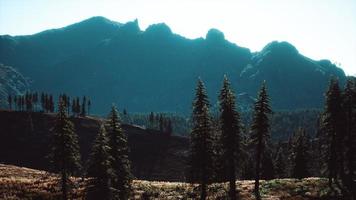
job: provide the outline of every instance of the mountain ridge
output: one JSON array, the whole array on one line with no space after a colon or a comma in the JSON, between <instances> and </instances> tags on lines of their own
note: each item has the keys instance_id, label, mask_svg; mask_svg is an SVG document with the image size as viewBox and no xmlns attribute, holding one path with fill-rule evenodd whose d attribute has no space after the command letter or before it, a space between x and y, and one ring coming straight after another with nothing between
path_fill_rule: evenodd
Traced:
<instances>
[{"instance_id":1,"label":"mountain ridge","mask_svg":"<svg viewBox=\"0 0 356 200\"><path fill-rule=\"evenodd\" d=\"M346 77L344 72L329 61L316 61L301 55L294 46L287 42L271 42L259 52L251 52L248 48L242 47L225 39L224 34L216 29L210 29L205 38L188 39L172 32L168 25L162 23L150 25L145 31L141 30L136 20L123 24L109 20L103 17L93 17L63 28L28 36L0 36L0 63L14 67L24 75L33 79L31 89L56 93L67 92L73 95L87 95L92 97L95 104L93 112L102 113L107 105L117 101L123 107L136 112L165 111L186 113L190 109L197 77L201 77L205 82L213 104L217 101L216 95L221 86L222 78L224 74L228 75L237 93L245 93L252 97L256 95L260 83L265 79L271 87L271 93L273 108L281 109L321 108L323 101L323 95L330 76L337 76L342 85L345 81ZM299 91L292 98L288 97L291 90ZM308 89L311 83L314 88Z\"/></svg>"}]
</instances>

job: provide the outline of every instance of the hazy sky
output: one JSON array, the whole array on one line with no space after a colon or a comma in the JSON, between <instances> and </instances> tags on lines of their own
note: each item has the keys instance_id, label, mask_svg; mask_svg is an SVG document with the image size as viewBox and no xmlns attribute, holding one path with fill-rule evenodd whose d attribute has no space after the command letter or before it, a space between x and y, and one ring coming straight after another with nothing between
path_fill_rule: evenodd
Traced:
<instances>
[{"instance_id":1,"label":"hazy sky","mask_svg":"<svg viewBox=\"0 0 356 200\"><path fill-rule=\"evenodd\" d=\"M349 75L356 75L356 0L0 0L0 35L6 34L15 35L32 34L46 29L62 27L93 16L103 16L115 21L122 22L132 21L137 18L140 26L143 30L150 24L164 22L169 25L174 32L189 38L204 37L210 28L216 28L224 32L227 39L241 46L247 47L254 51L259 51L272 40L287 41L295 45L301 53L314 59L327 58L341 66Z\"/></svg>"}]
</instances>

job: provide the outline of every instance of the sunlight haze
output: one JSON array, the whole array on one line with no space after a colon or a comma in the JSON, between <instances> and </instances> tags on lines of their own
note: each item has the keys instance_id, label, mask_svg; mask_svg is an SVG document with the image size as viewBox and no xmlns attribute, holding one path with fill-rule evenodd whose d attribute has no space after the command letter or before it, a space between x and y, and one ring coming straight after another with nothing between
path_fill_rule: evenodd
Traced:
<instances>
[{"instance_id":1,"label":"sunlight haze","mask_svg":"<svg viewBox=\"0 0 356 200\"><path fill-rule=\"evenodd\" d=\"M345 70L345 74L356 76L356 0L268 0L251 0L247 1L237 0L149 0L99 0L63 0L59 1L51 0L0 0L0 35L24 35L33 34L47 29L58 28L95 16L103 16L111 20L123 23L137 19L142 30L155 23L165 22L173 32L188 38L204 37L210 28L217 28L225 34L226 39L240 46L246 47L254 51L259 51L268 43L274 40L290 42L304 55L317 60L322 59L329 59Z\"/></svg>"}]
</instances>

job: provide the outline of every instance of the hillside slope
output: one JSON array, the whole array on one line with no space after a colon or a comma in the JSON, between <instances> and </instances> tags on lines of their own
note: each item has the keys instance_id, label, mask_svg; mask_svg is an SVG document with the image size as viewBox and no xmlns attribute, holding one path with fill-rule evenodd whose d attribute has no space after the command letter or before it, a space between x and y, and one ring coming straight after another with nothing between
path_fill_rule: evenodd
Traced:
<instances>
[{"instance_id":1,"label":"hillside slope","mask_svg":"<svg viewBox=\"0 0 356 200\"><path fill-rule=\"evenodd\" d=\"M323 94L331 75L338 77L343 85L345 78L344 72L328 61L315 61L300 54L293 45L283 42L273 42L269 44L260 52L252 53L249 49L241 47L226 40L223 33L215 29L210 29L205 38L189 39L173 33L166 24L155 24L150 26L144 31L140 30L137 20L123 24L111 21L102 17L95 17L60 29L51 30L28 36L0 36L0 63L14 67L27 77L33 80L32 89L54 93L68 92L71 96L78 95L87 95L91 97L94 105L92 110L96 113L104 113L106 106L113 102L117 102L123 107L135 112L166 111L189 113L196 81L199 76L205 81L213 105L216 101L217 93L221 86L224 73L228 75L234 87L238 93L244 93L251 97L255 96L261 81L266 80L270 89L273 108L284 109L321 108L323 101ZM243 107L249 108L250 104Z\"/></svg>"},{"instance_id":2,"label":"hillside slope","mask_svg":"<svg viewBox=\"0 0 356 200\"><path fill-rule=\"evenodd\" d=\"M58 198L60 194L60 189L58 186L59 177L55 174L37 170L9 165L0 164L0 198L5 200L30 199L49 199ZM336 199L327 196L328 189L326 179L314 178L301 179L303 180L287 179L278 179L267 181L261 181L262 200L327 200ZM193 191L196 185L176 182L154 182L135 180L133 182L133 192L130 199L194 199L198 198L197 193ZM237 181L237 188L240 192L239 196L241 200L254 200L253 191L253 181ZM208 190L208 199L226 199L228 189L227 184L211 184ZM73 191L71 195L72 199L82 199L85 194L85 188L87 184L87 179L76 178L72 177L73 185Z\"/></svg>"},{"instance_id":3,"label":"hillside slope","mask_svg":"<svg viewBox=\"0 0 356 200\"><path fill-rule=\"evenodd\" d=\"M51 128L54 122L54 114L34 113L7 111L0 111L0 162L10 164L29 167L37 169L50 170L50 164L47 158L49 154L51 146ZM130 151L129 156L132 163L132 169L134 176L140 179L151 180L168 180L173 181L184 180L185 174L185 162L189 143L188 138L176 136L169 136L158 131L146 129L130 125L123 125L123 129L128 135L128 139ZM75 126L75 130L79 137L80 152L82 156L83 165L87 161L92 143L98 131L102 119L89 117L81 118L70 118Z\"/></svg>"}]
</instances>

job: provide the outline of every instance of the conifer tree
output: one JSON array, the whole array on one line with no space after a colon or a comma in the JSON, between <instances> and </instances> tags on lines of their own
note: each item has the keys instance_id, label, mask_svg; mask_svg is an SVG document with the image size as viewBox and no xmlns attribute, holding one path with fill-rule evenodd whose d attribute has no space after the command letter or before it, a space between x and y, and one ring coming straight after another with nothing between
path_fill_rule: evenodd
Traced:
<instances>
[{"instance_id":1,"label":"conifer tree","mask_svg":"<svg viewBox=\"0 0 356 200\"><path fill-rule=\"evenodd\" d=\"M356 87L355 83L350 78L346 84L343 97L343 107L345 115L346 127L345 144L346 150L345 149L346 162L346 170L348 173L345 180L343 180L344 184L349 192L352 199L356 199L356 188L354 182L356 171L355 167L356 165L356 153L355 155L356 149Z\"/></svg>"},{"instance_id":2,"label":"conifer tree","mask_svg":"<svg viewBox=\"0 0 356 200\"><path fill-rule=\"evenodd\" d=\"M21 111L24 111L25 105L25 100L24 96L21 96L20 107L21 107Z\"/></svg>"},{"instance_id":3,"label":"conifer tree","mask_svg":"<svg viewBox=\"0 0 356 200\"><path fill-rule=\"evenodd\" d=\"M272 111L269 105L269 100L266 87L266 83L264 81L259 92L258 98L255 104L254 111L252 126L252 131L251 140L255 147L256 164L255 171L255 193L256 199L260 200L261 199L259 191L259 184L261 169L261 162L269 137L269 127L270 129L269 120L269 115Z\"/></svg>"},{"instance_id":4,"label":"conifer tree","mask_svg":"<svg viewBox=\"0 0 356 200\"><path fill-rule=\"evenodd\" d=\"M42 91L41 96L41 103L42 111L45 112L45 95Z\"/></svg>"},{"instance_id":5,"label":"conifer tree","mask_svg":"<svg viewBox=\"0 0 356 200\"><path fill-rule=\"evenodd\" d=\"M33 108L35 112L37 109L36 109L38 105L38 93L36 92L32 94L32 102L33 106L32 104L32 110Z\"/></svg>"},{"instance_id":6,"label":"conifer tree","mask_svg":"<svg viewBox=\"0 0 356 200\"><path fill-rule=\"evenodd\" d=\"M192 130L190 137L191 141L190 150L190 172L189 176L190 182L199 182L201 190L200 199L205 200L207 196L207 185L211 179L213 171L212 167L213 155L213 147L212 124L211 119L209 111L209 105L208 98L206 92L203 82L199 79L197 84L196 95L193 105L192 124L193 125Z\"/></svg>"},{"instance_id":7,"label":"conifer tree","mask_svg":"<svg viewBox=\"0 0 356 200\"><path fill-rule=\"evenodd\" d=\"M113 171L117 178L113 180L113 187L118 190L118 196L120 200L128 199L131 189L132 173L131 175L130 162L128 156L129 150L127 137L123 130L121 126L120 118L117 110L115 106L112 106L111 113L110 111L108 125L109 129L108 133L109 139L109 145L111 148L109 152L112 159L112 163Z\"/></svg>"},{"instance_id":8,"label":"conifer tree","mask_svg":"<svg viewBox=\"0 0 356 200\"><path fill-rule=\"evenodd\" d=\"M79 116L81 111L80 101L79 97L77 97L76 102L75 111L76 109L76 115Z\"/></svg>"},{"instance_id":9,"label":"conifer tree","mask_svg":"<svg viewBox=\"0 0 356 200\"><path fill-rule=\"evenodd\" d=\"M168 119L166 128L166 132L168 136L172 135L173 131L172 123L171 119Z\"/></svg>"},{"instance_id":10,"label":"conifer tree","mask_svg":"<svg viewBox=\"0 0 356 200\"><path fill-rule=\"evenodd\" d=\"M80 115L84 117L86 116L86 107L87 101L86 103L86 98L87 97L83 96L81 110L81 114Z\"/></svg>"},{"instance_id":11,"label":"conifer tree","mask_svg":"<svg viewBox=\"0 0 356 200\"><path fill-rule=\"evenodd\" d=\"M160 132L164 132L164 121L163 116L164 115L160 114L159 119L159 128Z\"/></svg>"},{"instance_id":12,"label":"conifer tree","mask_svg":"<svg viewBox=\"0 0 356 200\"><path fill-rule=\"evenodd\" d=\"M110 156L110 152L111 148L110 148L107 134L105 129L103 125L101 125L99 132L93 144L88 165L87 174L88 176L93 178L91 182L91 186L88 188L87 199L91 199L95 200L98 199L109 200L114 199L115 193L112 187L112 181L115 180L115 175L113 171L111 163L112 157Z\"/></svg>"},{"instance_id":13,"label":"conifer tree","mask_svg":"<svg viewBox=\"0 0 356 200\"><path fill-rule=\"evenodd\" d=\"M67 114L69 115L70 114L71 104L70 97L68 96L67 95L66 100Z\"/></svg>"},{"instance_id":14,"label":"conifer tree","mask_svg":"<svg viewBox=\"0 0 356 200\"><path fill-rule=\"evenodd\" d=\"M76 100L77 99L73 98L72 103L72 108L71 108L73 116L77 115L76 114Z\"/></svg>"},{"instance_id":15,"label":"conifer tree","mask_svg":"<svg viewBox=\"0 0 356 200\"><path fill-rule=\"evenodd\" d=\"M17 96L14 96L14 101L13 99L14 102L13 103L15 108L13 109L18 110L17 103Z\"/></svg>"},{"instance_id":16,"label":"conifer tree","mask_svg":"<svg viewBox=\"0 0 356 200\"><path fill-rule=\"evenodd\" d=\"M50 157L55 171L61 173L61 178L62 198L66 200L68 197L68 188L69 176L72 175L81 168L80 161L80 155L79 151L78 138L74 130L74 125L69 120L66 113L66 109L62 100L60 98L59 102L59 106L55 124L53 130L53 142L52 149Z\"/></svg>"},{"instance_id":17,"label":"conifer tree","mask_svg":"<svg viewBox=\"0 0 356 200\"><path fill-rule=\"evenodd\" d=\"M90 115L91 107L91 101L89 98L88 100L87 103L88 101L87 106L87 114Z\"/></svg>"},{"instance_id":18,"label":"conifer tree","mask_svg":"<svg viewBox=\"0 0 356 200\"><path fill-rule=\"evenodd\" d=\"M12 110L12 97L10 93L8 96L8 101L9 109Z\"/></svg>"},{"instance_id":19,"label":"conifer tree","mask_svg":"<svg viewBox=\"0 0 356 200\"><path fill-rule=\"evenodd\" d=\"M154 129L155 125L154 124L154 113L152 112L150 112L149 118L149 122L150 128Z\"/></svg>"},{"instance_id":20,"label":"conifer tree","mask_svg":"<svg viewBox=\"0 0 356 200\"><path fill-rule=\"evenodd\" d=\"M340 164L343 163L342 140L343 130L342 132L343 124L342 101L341 92L339 87L338 80L332 79L330 82L329 88L326 94L326 104L323 119L323 128L325 132L324 138L325 142L324 141L325 154L324 156L326 160L328 172L329 186L332 187L332 181L337 180L340 168Z\"/></svg>"},{"instance_id":21,"label":"conifer tree","mask_svg":"<svg viewBox=\"0 0 356 200\"><path fill-rule=\"evenodd\" d=\"M49 97L49 110L50 112L54 112L54 102L53 97L51 94ZM63 102L62 102L63 104L65 103Z\"/></svg>"},{"instance_id":22,"label":"conifer tree","mask_svg":"<svg viewBox=\"0 0 356 200\"><path fill-rule=\"evenodd\" d=\"M222 153L223 161L225 161L225 168L227 172L227 177L229 181L229 199L234 200L236 199L236 175L237 163L236 161L239 155L240 151L241 144L240 143L241 139L240 132L241 127L239 114L236 109L235 100L235 96L231 88L230 89L230 84L226 76L224 78L223 86L220 92L219 98L220 110L221 114L220 115L221 132Z\"/></svg>"},{"instance_id":23,"label":"conifer tree","mask_svg":"<svg viewBox=\"0 0 356 200\"><path fill-rule=\"evenodd\" d=\"M300 179L308 177L310 174L308 170L308 164L310 157L309 153L308 152L309 140L307 136L306 135L305 130L301 128L302 129L299 129L296 135L295 143L293 146L293 151L292 158L293 162L292 167L292 177Z\"/></svg>"}]
</instances>

